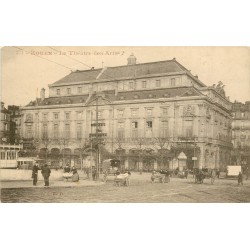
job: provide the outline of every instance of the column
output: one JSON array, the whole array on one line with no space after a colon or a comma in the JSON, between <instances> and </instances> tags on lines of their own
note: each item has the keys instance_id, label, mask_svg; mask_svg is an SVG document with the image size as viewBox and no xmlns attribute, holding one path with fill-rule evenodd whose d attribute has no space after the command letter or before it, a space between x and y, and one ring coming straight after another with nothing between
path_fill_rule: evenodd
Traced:
<instances>
[{"instance_id":1,"label":"column","mask_svg":"<svg viewBox=\"0 0 250 250\"><path fill-rule=\"evenodd\" d=\"M205 151L204 145L201 145L200 148L200 155L199 159L200 157L199 164L199 169L203 169L201 168L203 167L205 162L204 163L205 158L204 160L205 154L204 150Z\"/></svg>"},{"instance_id":2,"label":"column","mask_svg":"<svg viewBox=\"0 0 250 250\"><path fill-rule=\"evenodd\" d=\"M158 169L158 165L156 160L154 160L154 170L157 170Z\"/></svg>"}]
</instances>

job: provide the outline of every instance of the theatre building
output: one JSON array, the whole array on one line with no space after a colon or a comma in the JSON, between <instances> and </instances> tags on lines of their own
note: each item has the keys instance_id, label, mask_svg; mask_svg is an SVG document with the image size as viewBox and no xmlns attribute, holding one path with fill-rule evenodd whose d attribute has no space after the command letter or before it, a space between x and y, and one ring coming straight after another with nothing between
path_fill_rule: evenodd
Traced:
<instances>
[{"instance_id":1,"label":"theatre building","mask_svg":"<svg viewBox=\"0 0 250 250\"><path fill-rule=\"evenodd\" d=\"M36 153L51 160L53 164L69 161L77 166L84 166L95 162L97 137L100 154L100 163L106 158L114 157L120 159L125 167L131 169L137 169L142 168L148 170L163 168L191 168L195 167L222 168L229 164L232 145L231 140L231 104L225 93L221 82L208 87L175 59L170 60L136 64L136 56L132 55L128 59L128 65L80 71L75 71L54 83L49 85L49 96L45 98L45 89L41 90L40 97L23 107L22 134L24 142L31 142Z\"/></svg>"}]
</instances>

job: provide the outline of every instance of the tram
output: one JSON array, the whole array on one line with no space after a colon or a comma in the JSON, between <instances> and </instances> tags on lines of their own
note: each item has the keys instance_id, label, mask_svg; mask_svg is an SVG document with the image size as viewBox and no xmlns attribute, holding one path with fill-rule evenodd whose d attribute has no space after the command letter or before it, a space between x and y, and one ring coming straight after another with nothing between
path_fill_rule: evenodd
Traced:
<instances>
[{"instance_id":1,"label":"tram","mask_svg":"<svg viewBox=\"0 0 250 250\"><path fill-rule=\"evenodd\" d=\"M22 149L22 145L14 145L0 144L0 167L1 169L5 168L6 169L17 168L17 164L18 154L21 149Z\"/></svg>"}]
</instances>

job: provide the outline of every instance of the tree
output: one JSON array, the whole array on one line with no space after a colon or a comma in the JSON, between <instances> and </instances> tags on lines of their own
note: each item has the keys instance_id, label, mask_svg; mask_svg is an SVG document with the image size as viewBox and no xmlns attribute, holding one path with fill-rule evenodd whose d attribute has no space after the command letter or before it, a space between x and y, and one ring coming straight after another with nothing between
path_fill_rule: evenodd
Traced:
<instances>
[{"instance_id":1,"label":"tree","mask_svg":"<svg viewBox=\"0 0 250 250\"><path fill-rule=\"evenodd\" d=\"M65 149L67 145L68 147L69 142L68 138L64 138L62 137L57 139L56 140L56 141L59 146L61 153L62 151L63 159L63 167L65 164Z\"/></svg>"},{"instance_id":2,"label":"tree","mask_svg":"<svg viewBox=\"0 0 250 250\"><path fill-rule=\"evenodd\" d=\"M47 133L43 133L41 138L41 142L45 149L45 158L47 162L48 148L51 143L52 143L52 139L50 138L49 137Z\"/></svg>"},{"instance_id":3,"label":"tree","mask_svg":"<svg viewBox=\"0 0 250 250\"><path fill-rule=\"evenodd\" d=\"M86 149L89 148L89 147L91 143L90 139L88 138L78 138L76 141L77 145L80 150L80 155L81 171L83 168L82 162L83 160L83 154Z\"/></svg>"},{"instance_id":4,"label":"tree","mask_svg":"<svg viewBox=\"0 0 250 250\"><path fill-rule=\"evenodd\" d=\"M168 156L170 151L169 149L172 143L173 142L168 139L170 138L164 137L157 137L153 138L153 145L156 149L157 150L157 154L160 160L160 167L163 168L164 164L164 160L169 157Z\"/></svg>"},{"instance_id":5,"label":"tree","mask_svg":"<svg viewBox=\"0 0 250 250\"><path fill-rule=\"evenodd\" d=\"M118 137L114 139L114 142L116 146L116 152L118 155L119 160L121 161L121 157L124 156L125 149L123 147L124 142L125 144L124 138L123 138Z\"/></svg>"},{"instance_id":6,"label":"tree","mask_svg":"<svg viewBox=\"0 0 250 250\"><path fill-rule=\"evenodd\" d=\"M140 175L142 172L142 159L141 161L142 155L142 150L143 146L147 144L148 141L147 138L139 137L135 137L137 138L133 138L132 141L135 145L137 150L138 156L138 160Z\"/></svg>"}]
</instances>

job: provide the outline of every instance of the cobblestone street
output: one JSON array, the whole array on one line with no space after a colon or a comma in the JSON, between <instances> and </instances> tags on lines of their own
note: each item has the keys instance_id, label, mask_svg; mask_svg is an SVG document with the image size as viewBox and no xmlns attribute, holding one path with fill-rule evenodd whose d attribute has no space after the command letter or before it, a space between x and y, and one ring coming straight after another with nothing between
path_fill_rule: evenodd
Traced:
<instances>
[{"instance_id":1,"label":"cobblestone street","mask_svg":"<svg viewBox=\"0 0 250 250\"><path fill-rule=\"evenodd\" d=\"M150 174L146 173L140 175L137 173L132 173L130 187L120 186L121 187L115 186L111 180L102 185L97 185L93 182L93 186L53 186L53 182L49 188L44 188L41 182L36 188L32 187L30 182L26 182L25 186L18 189L16 185L5 182L2 183L1 196L1 202L87 202L94 203L98 202L119 203L152 203L167 202L176 203L180 202L189 203L208 203L212 202L219 203L229 203L250 202L250 180L244 181L244 186L237 186L237 179L216 179L215 183L211 185L210 180L206 179L203 184L195 184L191 175L186 179L172 178L170 183L150 183Z\"/></svg>"}]
</instances>

